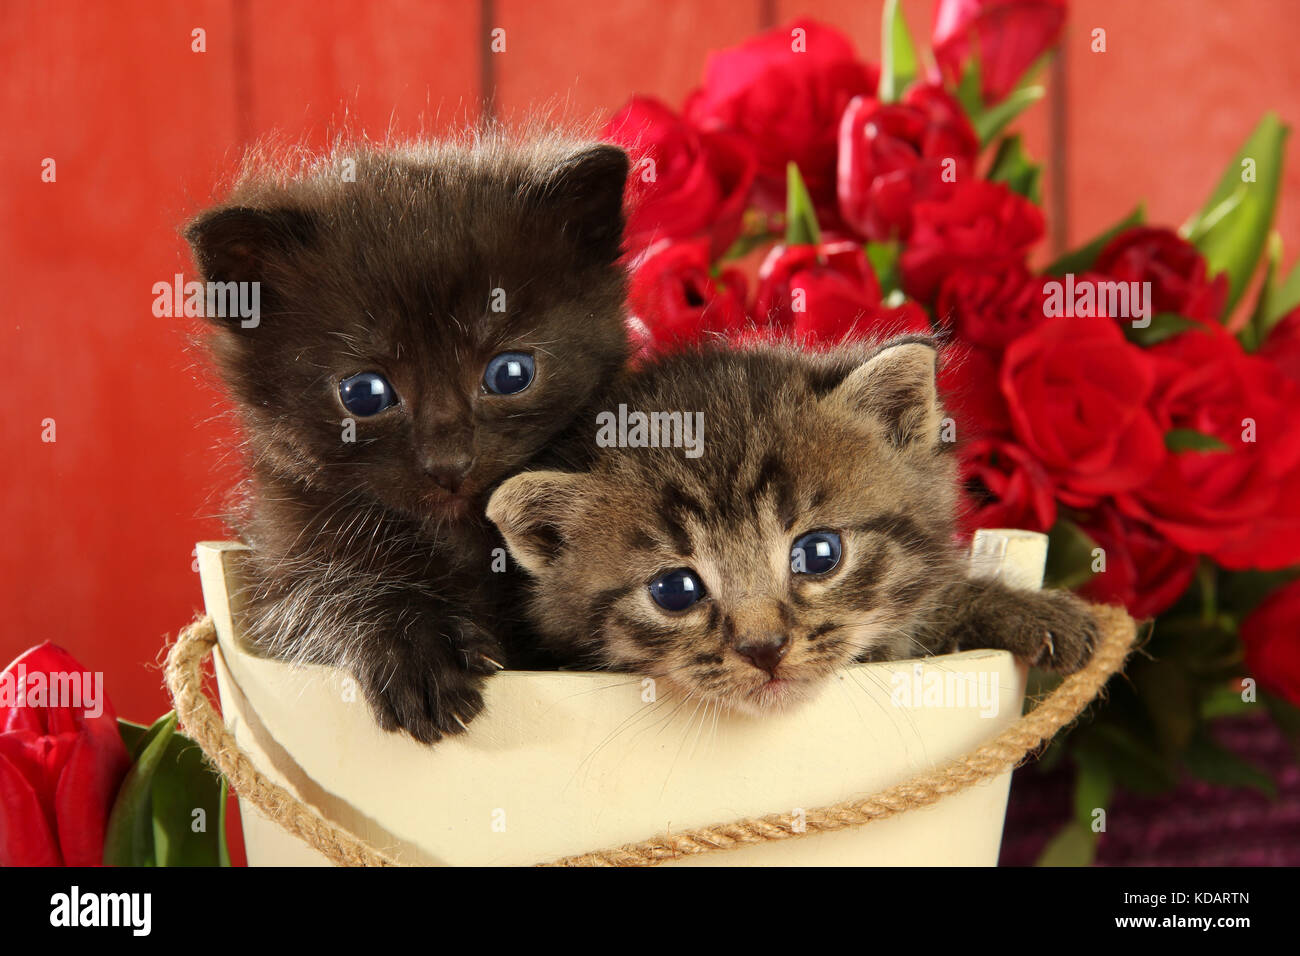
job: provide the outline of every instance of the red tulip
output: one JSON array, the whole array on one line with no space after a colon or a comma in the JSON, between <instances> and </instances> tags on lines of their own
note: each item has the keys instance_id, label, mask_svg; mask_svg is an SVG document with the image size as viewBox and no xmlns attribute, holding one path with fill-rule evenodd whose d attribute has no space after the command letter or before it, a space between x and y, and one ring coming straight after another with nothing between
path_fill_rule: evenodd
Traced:
<instances>
[{"instance_id":1,"label":"red tulip","mask_svg":"<svg viewBox=\"0 0 1300 956\"><path fill-rule=\"evenodd\" d=\"M999 101L1012 91L1020 78L1039 56L1056 43L1066 18L1066 0L940 0L935 9L932 43L936 60L945 73L954 78L958 77L969 58L972 34L977 45L983 98L987 103Z\"/></svg>"},{"instance_id":2,"label":"red tulip","mask_svg":"<svg viewBox=\"0 0 1300 956\"><path fill-rule=\"evenodd\" d=\"M0 866L94 866L102 862L106 825L116 794L131 761L118 730L116 715L102 688L102 674L92 674L64 650L48 642L26 652L0 673Z\"/></svg>"},{"instance_id":3,"label":"red tulip","mask_svg":"<svg viewBox=\"0 0 1300 956\"><path fill-rule=\"evenodd\" d=\"M859 234L875 241L909 236L912 225L912 207L919 201L945 198L954 182L972 177L980 143L960 105L939 86L914 85L899 103L882 103L873 97L856 96L845 110L839 126L837 189L841 217Z\"/></svg>"}]
</instances>

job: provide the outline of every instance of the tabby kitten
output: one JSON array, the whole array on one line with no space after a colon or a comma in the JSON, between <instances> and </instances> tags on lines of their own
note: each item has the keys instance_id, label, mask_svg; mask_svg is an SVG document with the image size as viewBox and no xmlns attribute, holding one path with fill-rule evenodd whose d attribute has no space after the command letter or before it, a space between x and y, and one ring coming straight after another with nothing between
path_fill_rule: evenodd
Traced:
<instances>
[{"instance_id":1,"label":"tabby kitten","mask_svg":"<svg viewBox=\"0 0 1300 956\"><path fill-rule=\"evenodd\" d=\"M337 153L293 175L252 169L225 202L201 215L185 230L205 281L260 283L261 314L254 322L211 317L210 350L242 418L251 475L231 522L251 549L242 628L262 649L279 657L340 665L353 671L380 725L428 742L458 731L482 708L481 681L504 665L525 659L500 608L510 606L503 548L482 512L488 493L501 479L520 469L626 361L621 203L628 161L617 147L551 138L516 146L499 139L389 151L369 148Z\"/></svg>"},{"instance_id":2,"label":"tabby kitten","mask_svg":"<svg viewBox=\"0 0 1300 956\"><path fill-rule=\"evenodd\" d=\"M935 384L936 351L926 339L907 338L879 347L811 354L776 346L735 352L718 348L658 360L620 380L600 405L609 411L703 412L703 453L692 459L659 432L659 447L599 447L592 422L576 423L574 438L554 459L569 469L525 472L506 481L489 500L488 515L502 531L514 556L533 576L529 608L547 643L580 664L646 673L688 692L749 712L808 699L834 671L854 661L890 660L986 646L991 642L1045 668L1068 673L1088 661L1098 630L1085 604L1067 592L1014 590L995 580L966 578L966 560L954 541L956 466L948 444L940 441L941 411Z\"/></svg>"}]
</instances>

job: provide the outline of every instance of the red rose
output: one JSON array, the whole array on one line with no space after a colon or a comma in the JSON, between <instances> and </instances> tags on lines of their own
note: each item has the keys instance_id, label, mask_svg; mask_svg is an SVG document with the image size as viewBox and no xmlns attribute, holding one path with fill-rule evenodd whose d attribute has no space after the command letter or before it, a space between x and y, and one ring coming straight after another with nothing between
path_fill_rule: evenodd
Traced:
<instances>
[{"instance_id":1,"label":"red rose","mask_svg":"<svg viewBox=\"0 0 1300 956\"><path fill-rule=\"evenodd\" d=\"M1300 405L1300 388L1284 377L1270 361L1244 353L1235 337L1218 327L1205 326L1165 341L1147 351L1157 378L1151 406L1161 431L1188 430L1217 439L1224 447L1218 450L1182 450L1169 455L1149 482L1118 497L1121 511L1148 522L1184 550L1207 555L1228 567L1278 568L1300 561L1300 502L1286 490L1295 485L1300 462L1300 432L1294 412Z\"/></svg>"},{"instance_id":2,"label":"red rose","mask_svg":"<svg viewBox=\"0 0 1300 956\"><path fill-rule=\"evenodd\" d=\"M912 206L921 199L944 198L954 183L971 177L980 144L961 106L939 86L916 85L897 103L882 103L872 97L857 97L849 104L840 122L837 185L840 212L843 220L860 234L874 241L907 236L912 228Z\"/></svg>"},{"instance_id":3,"label":"red rose","mask_svg":"<svg viewBox=\"0 0 1300 956\"><path fill-rule=\"evenodd\" d=\"M1053 317L1007 347L1002 363L1000 386L1007 401L1014 431L1021 443L1041 461L1058 485L1058 498L1073 506L1088 506L1104 495L1135 489L1147 481L1166 458L1164 435L1145 406L1154 389L1155 375L1144 351L1126 341L1116 324L1100 319Z\"/></svg>"},{"instance_id":4,"label":"red rose","mask_svg":"<svg viewBox=\"0 0 1300 956\"><path fill-rule=\"evenodd\" d=\"M1124 605L1136 619L1154 617L1172 606L1184 592L1195 575L1198 559L1173 545L1162 535L1143 523L1126 518L1111 506L1107 505L1080 526L1105 553L1105 569L1097 573L1080 589L1082 594L1097 602Z\"/></svg>"},{"instance_id":5,"label":"red rose","mask_svg":"<svg viewBox=\"0 0 1300 956\"><path fill-rule=\"evenodd\" d=\"M861 247L856 242L844 240L817 245L779 245L770 250L759 268L755 312L759 321L782 327L792 325L797 314L815 312L856 315L879 304L881 300L881 290L876 275Z\"/></svg>"},{"instance_id":6,"label":"red rose","mask_svg":"<svg viewBox=\"0 0 1300 956\"><path fill-rule=\"evenodd\" d=\"M740 328L745 322L745 279L738 270L728 269L716 280L711 273L709 244L706 239L677 241L663 240L651 247L633 266L629 290L629 307L633 317L643 323L656 350L668 350L697 340L709 333L727 333Z\"/></svg>"},{"instance_id":7,"label":"red rose","mask_svg":"<svg viewBox=\"0 0 1300 956\"><path fill-rule=\"evenodd\" d=\"M997 273L974 268L958 270L945 278L939 288L935 306L936 321L941 325L952 329L958 340L980 348L999 351L1044 320L1042 288L1044 279L1032 277L1023 266L1017 264Z\"/></svg>"},{"instance_id":8,"label":"red rose","mask_svg":"<svg viewBox=\"0 0 1300 956\"><path fill-rule=\"evenodd\" d=\"M1122 282L1151 282L1151 314L1173 313L1205 323L1216 324L1226 301L1228 282L1225 273L1209 280L1205 260L1196 248L1168 228L1134 227L1123 232L1106 245L1096 260L1094 271Z\"/></svg>"},{"instance_id":9,"label":"red rose","mask_svg":"<svg viewBox=\"0 0 1300 956\"><path fill-rule=\"evenodd\" d=\"M784 209L787 162L796 162L818 210L834 211L835 195L836 140L838 121L852 97L875 93L879 69L859 62L849 41L840 32L806 18L765 33L731 49L708 55L703 86L686 101L685 114L703 129L730 129L741 133L755 146L759 165L756 198L761 207L772 211Z\"/></svg>"},{"instance_id":10,"label":"red rose","mask_svg":"<svg viewBox=\"0 0 1300 956\"><path fill-rule=\"evenodd\" d=\"M1025 198L1013 192L1004 184L977 180L957 183L950 198L943 201L921 201L914 207L911 239L900 258L904 289L920 302L930 302L942 278L965 265L996 272L1014 268L1022 263L1029 247L1043 235L1044 223L1041 211Z\"/></svg>"},{"instance_id":11,"label":"red rose","mask_svg":"<svg viewBox=\"0 0 1300 956\"><path fill-rule=\"evenodd\" d=\"M1013 439L1009 412L999 386L1000 355L958 343L946 348L937 381L945 408L956 423L959 438L962 442L992 438Z\"/></svg>"},{"instance_id":12,"label":"red rose","mask_svg":"<svg viewBox=\"0 0 1300 956\"><path fill-rule=\"evenodd\" d=\"M1216 553L1222 562L1233 567L1255 566L1261 555L1276 552L1280 543L1300 540L1300 467L1295 467L1283 476L1274 507L1268 521L1256 524ZM1264 345L1257 354L1261 360L1268 362L1292 384L1300 386L1300 308L1286 315L1271 331ZM1280 562L1285 565L1288 549L1280 548L1280 555L1271 559L1270 565Z\"/></svg>"},{"instance_id":13,"label":"red rose","mask_svg":"<svg viewBox=\"0 0 1300 956\"><path fill-rule=\"evenodd\" d=\"M1244 644L1246 664L1261 686L1300 706L1300 580L1277 590L1267 598L1243 621L1240 632Z\"/></svg>"},{"instance_id":14,"label":"red rose","mask_svg":"<svg viewBox=\"0 0 1300 956\"><path fill-rule=\"evenodd\" d=\"M1135 299L1129 286L1097 271L1087 271L1078 275L1045 276L1037 280L1040 313L1047 317L1067 316L1076 317L1103 317L1125 319L1136 318L1143 305L1140 299Z\"/></svg>"},{"instance_id":15,"label":"red rose","mask_svg":"<svg viewBox=\"0 0 1300 956\"><path fill-rule=\"evenodd\" d=\"M913 303L905 303L894 309L882 305L880 285L861 247L855 241L841 240L818 245L774 246L759 268L755 310L757 320L780 332L788 332L803 342L838 342L847 337L873 337L931 330L925 312Z\"/></svg>"},{"instance_id":16,"label":"red rose","mask_svg":"<svg viewBox=\"0 0 1300 956\"><path fill-rule=\"evenodd\" d=\"M635 96L606 126L601 137L628 149L632 164L627 186L628 219L624 237L627 250L635 254L661 238L687 238L704 232L710 235L714 259L725 253L740 232L742 215L757 172L757 160L750 145L734 133L700 131L655 99Z\"/></svg>"},{"instance_id":17,"label":"red rose","mask_svg":"<svg viewBox=\"0 0 1300 956\"><path fill-rule=\"evenodd\" d=\"M1213 558L1220 564L1233 569L1256 568L1271 570L1286 567L1300 560L1300 466L1296 466L1282 476L1276 490L1271 510L1267 512L1264 520L1253 522L1242 528L1225 543L1213 552Z\"/></svg>"},{"instance_id":18,"label":"red rose","mask_svg":"<svg viewBox=\"0 0 1300 956\"><path fill-rule=\"evenodd\" d=\"M1300 384L1300 307L1285 316L1275 325L1258 353L1261 357L1271 361L1290 381Z\"/></svg>"},{"instance_id":19,"label":"red rose","mask_svg":"<svg viewBox=\"0 0 1300 956\"><path fill-rule=\"evenodd\" d=\"M987 438L964 446L961 457L961 476L969 510L962 518L963 529L969 533L982 528L1016 528L1045 532L1055 523L1057 510L1053 485L1046 471L1029 452L1012 442Z\"/></svg>"},{"instance_id":20,"label":"red rose","mask_svg":"<svg viewBox=\"0 0 1300 956\"><path fill-rule=\"evenodd\" d=\"M102 864L106 823L118 789L131 761L118 731L116 716L98 681L65 651L48 642L26 652L0 674L0 866L94 866ZM75 686L80 699L59 700Z\"/></svg>"},{"instance_id":21,"label":"red rose","mask_svg":"<svg viewBox=\"0 0 1300 956\"><path fill-rule=\"evenodd\" d=\"M958 78L970 56L970 40L973 32L977 44L983 96L985 103L998 102L1013 90L1022 75L1044 52L1056 43L1066 18L1066 0L940 0L935 9L932 44L936 61L949 77Z\"/></svg>"}]
</instances>

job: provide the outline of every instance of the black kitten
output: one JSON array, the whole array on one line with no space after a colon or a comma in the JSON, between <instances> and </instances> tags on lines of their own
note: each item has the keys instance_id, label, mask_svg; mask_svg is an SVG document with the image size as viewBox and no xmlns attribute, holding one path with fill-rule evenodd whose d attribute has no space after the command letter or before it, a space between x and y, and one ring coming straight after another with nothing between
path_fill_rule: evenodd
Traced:
<instances>
[{"instance_id":1,"label":"black kitten","mask_svg":"<svg viewBox=\"0 0 1300 956\"><path fill-rule=\"evenodd\" d=\"M502 619L506 573L500 540L482 512L494 485L521 468L626 360L621 199L629 163L617 147L550 138L519 146L498 139L400 150L340 150L297 174L255 169L243 177L227 201L199 216L185 231L205 281L259 283L260 314L253 318L211 318L210 351L241 412L251 473L232 522L252 551L241 627L260 647L277 656L340 665L354 672L380 725L427 742L461 730L483 707L478 687L485 676L516 659L509 622Z\"/></svg>"}]
</instances>

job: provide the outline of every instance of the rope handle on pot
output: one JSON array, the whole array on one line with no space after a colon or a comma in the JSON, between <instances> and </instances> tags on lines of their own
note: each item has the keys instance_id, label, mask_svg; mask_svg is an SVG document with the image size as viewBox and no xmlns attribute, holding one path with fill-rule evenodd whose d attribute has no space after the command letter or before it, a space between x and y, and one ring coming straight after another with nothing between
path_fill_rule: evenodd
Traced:
<instances>
[{"instance_id":1,"label":"rope handle on pot","mask_svg":"<svg viewBox=\"0 0 1300 956\"><path fill-rule=\"evenodd\" d=\"M774 814L661 835L636 843L573 855L538 865L555 866L649 866L686 856L850 828L936 803L945 796L1011 770L1058 731L1073 722L1121 668L1136 639L1137 626L1122 608L1093 604L1101 636L1093 657L1085 667L1068 677L1036 707L971 753L870 796L807 810L797 831L789 814ZM202 663L217 642L214 624L205 615L182 630L168 655L165 676L181 725L227 779L232 789L261 813L338 865L393 866L399 863L327 819L283 787L266 778L241 749L202 689Z\"/></svg>"}]
</instances>

